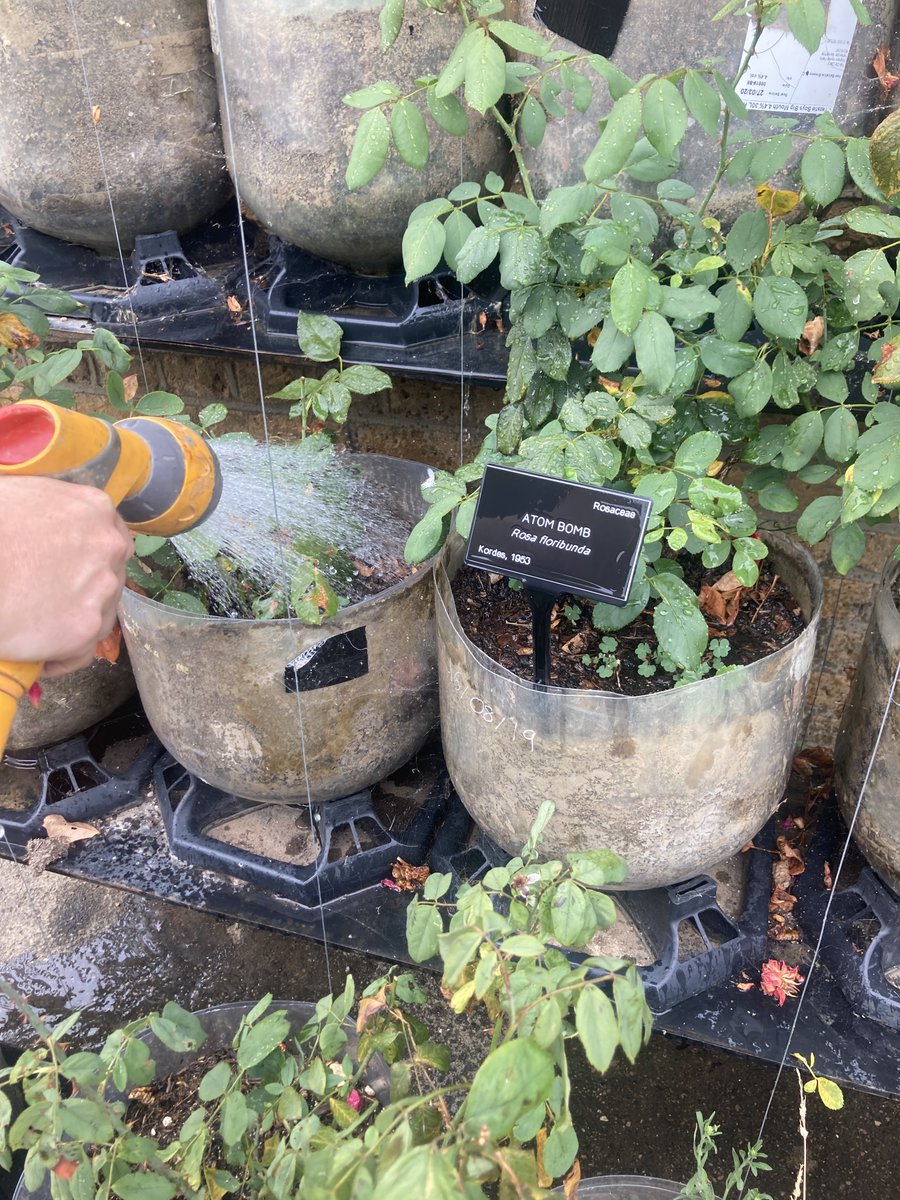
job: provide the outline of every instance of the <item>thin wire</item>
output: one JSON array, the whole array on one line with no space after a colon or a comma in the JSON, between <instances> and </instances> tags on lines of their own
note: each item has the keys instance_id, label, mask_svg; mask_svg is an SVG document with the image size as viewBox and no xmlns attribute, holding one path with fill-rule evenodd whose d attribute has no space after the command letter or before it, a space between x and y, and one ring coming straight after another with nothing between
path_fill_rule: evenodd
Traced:
<instances>
[{"instance_id":1,"label":"thin wire","mask_svg":"<svg viewBox=\"0 0 900 1200\"><path fill-rule=\"evenodd\" d=\"M127 301L144 390L148 389L146 370L138 328L138 324L131 297L131 289L110 183L100 132L100 121L94 121L95 108L74 0L67 0L80 62L89 113L91 117L104 184L106 191Z\"/></svg>"},{"instance_id":2,"label":"thin wire","mask_svg":"<svg viewBox=\"0 0 900 1200\"><path fill-rule=\"evenodd\" d=\"M761 1122L758 1138L761 1140L773 1104L776 1091L787 1061L806 995L813 977L826 927L854 830L887 724L895 704L895 696L900 676L900 659L894 672L884 711L862 783L837 868L833 874L832 883L816 943L788 1033L783 1053L777 1068L776 1075ZM743 1193L749 1179L746 1175L741 1184L739 1196Z\"/></svg>"},{"instance_id":3,"label":"thin wire","mask_svg":"<svg viewBox=\"0 0 900 1200\"><path fill-rule=\"evenodd\" d=\"M278 500L271 446L260 352L258 342L247 246L239 184L236 171L234 177L235 196L238 212L238 224L248 308L248 316L253 348L253 356L259 396L264 438L271 482L273 514L277 527L280 523ZM316 879L326 970L329 992L333 991L332 975L321 883L321 872L316 872ZM230 144L234 144L228 89L225 71L220 70L222 110ZM295 692L301 756L305 767L307 761L305 731L301 693ZM305 774L307 808L312 829L317 827L311 793L308 769ZM284 547L279 539L279 551L284 582L289 584L289 575ZM213 0L210 11L215 26L214 33L218 41L219 0ZM295 619L288 614L288 627L293 636L297 627Z\"/></svg>"},{"instance_id":4,"label":"thin wire","mask_svg":"<svg viewBox=\"0 0 900 1200\"><path fill-rule=\"evenodd\" d=\"M465 399L465 355L464 332L465 300L465 286L460 280L459 285L460 294L459 327L459 358L460 392L459 449L459 466L462 467L464 460ZM463 183L463 139L459 137L458 142L459 176L458 183Z\"/></svg>"}]
</instances>

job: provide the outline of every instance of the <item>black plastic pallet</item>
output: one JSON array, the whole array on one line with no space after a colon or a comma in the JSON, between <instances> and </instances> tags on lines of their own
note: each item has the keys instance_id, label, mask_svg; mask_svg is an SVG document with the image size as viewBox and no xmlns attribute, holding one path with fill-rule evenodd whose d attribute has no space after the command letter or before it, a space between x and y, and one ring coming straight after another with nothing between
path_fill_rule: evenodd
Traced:
<instances>
[{"instance_id":1,"label":"black plastic pallet","mask_svg":"<svg viewBox=\"0 0 900 1200\"><path fill-rule=\"evenodd\" d=\"M301 866L232 846L216 838L209 830L214 825L262 806L224 792L197 779L167 754L154 769L154 791L162 813L171 854L178 860L242 880L309 908L354 894L390 878L393 864L400 858L419 866L426 858L437 825L444 813L449 793L445 774L438 773L421 808L403 831L392 830L376 809L370 789L321 805L289 805L300 820L311 819L311 832L320 849L313 863ZM345 848L337 848L337 834L344 833Z\"/></svg>"},{"instance_id":2,"label":"black plastic pallet","mask_svg":"<svg viewBox=\"0 0 900 1200\"><path fill-rule=\"evenodd\" d=\"M218 216L182 238L169 230L137 237L133 252L122 259L60 241L23 225L0 208L0 254L13 265L37 272L44 283L68 292L85 307L81 317L110 330L124 341L211 352L302 357L297 340L297 319L300 312L330 315L344 328L342 355L347 361L369 363L411 375L469 380L498 386L505 381L507 356L502 293L491 275L462 288L448 272L437 272L409 286L400 275L365 276L289 246L241 220L233 201ZM64 332L69 318L53 318L57 328Z\"/></svg>"},{"instance_id":3,"label":"black plastic pallet","mask_svg":"<svg viewBox=\"0 0 900 1200\"><path fill-rule=\"evenodd\" d=\"M151 730L141 710L131 707L99 723L85 733L46 748L12 752L0 760L0 769L10 778L18 777L35 798L29 807L0 807L0 820L6 839L16 851L24 853L28 839L43 836L43 819L53 812L73 821L89 821L137 804L150 781L153 766L163 749ZM109 749L139 738L142 742L131 760L119 768L107 767L103 761Z\"/></svg>"}]
</instances>

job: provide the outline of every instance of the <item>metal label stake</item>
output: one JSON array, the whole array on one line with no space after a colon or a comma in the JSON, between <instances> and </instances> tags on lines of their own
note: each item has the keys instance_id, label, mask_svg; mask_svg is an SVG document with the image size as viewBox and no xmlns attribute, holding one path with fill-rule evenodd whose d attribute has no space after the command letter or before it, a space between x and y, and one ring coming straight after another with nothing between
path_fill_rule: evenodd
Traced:
<instances>
[{"instance_id":1,"label":"metal label stake","mask_svg":"<svg viewBox=\"0 0 900 1200\"><path fill-rule=\"evenodd\" d=\"M533 676L535 684L542 686L550 685L550 654L551 616L558 594L527 586L526 591L532 615L533 655Z\"/></svg>"}]
</instances>

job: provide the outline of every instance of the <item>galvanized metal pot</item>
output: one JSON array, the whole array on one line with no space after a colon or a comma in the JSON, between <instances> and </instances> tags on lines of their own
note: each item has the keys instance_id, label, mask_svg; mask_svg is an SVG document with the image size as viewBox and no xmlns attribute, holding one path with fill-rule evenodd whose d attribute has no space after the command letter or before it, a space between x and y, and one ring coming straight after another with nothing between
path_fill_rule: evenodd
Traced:
<instances>
[{"instance_id":1,"label":"galvanized metal pot","mask_svg":"<svg viewBox=\"0 0 900 1200\"><path fill-rule=\"evenodd\" d=\"M540 846L547 857L573 850L610 847L628 862L627 889L652 888L688 879L737 852L759 830L781 799L800 732L823 595L821 576L808 551L777 535L767 535L772 561L800 604L807 626L795 641L747 667L664 692L636 697L556 687L541 689L511 674L474 646L461 629L449 584L460 565L463 549L458 540L447 547L435 568L442 738L449 774L464 804L478 824L505 849L514 854L523 846L542 800L552 799L557 807Z\"/></svg>"},{"instance_id":2,"label":"galvanized metal pot","mask_svg":"<svg viewBox=\"0 0 900 1200\"><path fill-rule=\"evenodd\" d=\"M144 709L157 736L182 765L211 785L241 797L268 802L327 801L346 796L385 777L411 757L437 722L437 686L432 572L426 568L370 598L348 606L320 627L305 626L294 620L246 620L189 615L126 590L121 603L120 618ZM393 514L411 528L425 507L419 490L428 469L420 464L378 455L353 456L366 475L390 489ZM303 666L318 658L324 668L306 684Z\"/></svg>"},{"instance_id":3,"label":"galvanized metal pot","mask_svg":"<svg viewBox=\"0 0 900 1200\"><path fill-rule=\"evenodd\" d=\"M900 562L891 559L884 569L836 740L835 753L835 779L841 810L848 823L852 821L864 784L863 800L854 827L855 840L875 870L891 888L900 893L900 697L895 693L890 704L891 685L900 660L900 616L895 595L900 579Z\"/></svg>"}]
</instances>

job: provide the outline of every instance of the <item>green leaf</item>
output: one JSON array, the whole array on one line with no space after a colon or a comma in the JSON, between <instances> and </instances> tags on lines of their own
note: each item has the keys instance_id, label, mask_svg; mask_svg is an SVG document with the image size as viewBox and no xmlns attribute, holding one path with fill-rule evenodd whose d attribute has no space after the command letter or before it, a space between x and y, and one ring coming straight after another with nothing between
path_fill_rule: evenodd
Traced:
<instances>
[{"instance_id":1,"label":"green leaf","mask_svg":"<svg viewBox=\"0 0 900 1200\"><path fill-rule=\"evenodd\" d=\"M535 227L524 225L500 233L500 269L502 286L510 290L520 286L528 286L538 281L544 272L543 243L540 235Z\"/></svg>"},{"instance_id":2,"label":"green leaf","mask_svg":"<svg viewBox=\"0 0 900 1200\"><path fill-rule=\"evenodd\" d=\"M203 407L198 414L198 421L205 431L227 419L228 411L226 405L219 403L213 403Z\"/></svg>"},{"instance_id":3,"label":"green leaf","mask_svg":"<svg viewBox=\"0 0 900 1200\"><path fill-rule=\"evenodd\" d=\"M627 1058L633 1063L649 1031L649 1013L644 999L643 990L635 968L630 967L626 976L617 976L613 983L613 996L618 1020L620 1041Z\"/></svg>"},{"instance_id":4,"label":"green leaf","mask_svg":"<svg viewBox=\"0 0 900 1200\"><path fill-rule=\"evenodd\" d=\"M167 591L163 597L163 601L167 606L180 611L200 616L209 616L208 608L200 598L194 594L189 592Z\"/></svg>"},{"instance_id":5,"label":"green leaf","mask_svg":"<svg viewBox=\"0 0 900 1200\"><path fill-rule=\"evenodd\" d=\"M313 315L301 312L298 316L297 331L299 348L306 357L318 362L329 362L339 356L343 332L341 326L330 317L322 315Z\"/></svg>"},{"instance_id":6,"label":"green leaf","mask_svg":"<svg viewBox=\"0 0 900 1200\"><path fill-rule=\"evenodd\" d=\"M841 512L841 498L837 496L822 496L814 499L801 514L797 521L796 526L798 536L809 545L815 545L822 541L833 526L839 521Z\"/></svg>"},{"instance_id":7,"label":"green leaf","mask_svg":"<svg viewBox=\"0 0 900 1200\"><path fill-rule=\"evenodd\" d=\"M381 36L380 41L380 49L384 51L391 47L396 40L402 26L404 14L405 0L386 0L379 15L379 24Z\"/></svg>"},{"instance_id":8,"label":"green leaf","mask_svg":"<svg viewBox=\"0 0 900 1200\"><path fill-rule=\"evenodd\" d=\"M844 264L845 281L844 302L852 318L859 323L870 320L885 309L885 301L879 289L882 285L894 283L894 272L883 251L876 249L866 249L857 252L849 257Z\"/></svg>"},{"instance_id":9,"label":"green leaf","mask_svg":"<svg viewBox=\"0 0 900 1200\"><path fill-rule=\"evenodd\" d=\"M548 193L541 206L540 215L540 232L545 237L562 225L576 221L589 212L597 200L599 193L596 187L588 182L573 186L554 188Z\"/></svg>"},{"instance_id":10,"label":"green leaf","mask_svg":"<svg viewBox=\"0 0 900 1200\"><path fill-rule=\"evenodd\" d=\"M843 150L836 142L816 139L810 143L801 160L800 169L802 182L807 194L815 205L823 206L831 203L840 196L843 189L845 174L845 158Z\"/></svg>"},{"instance_id":11,"label":"green leaf","mask_svg":"<svg viewBox=\"0 0 900 1200\"><path fill-rule=\"evenodd\" d=\"M550 1132L544 1144L542 1158L544 1170L553 1178L561 1178L569 1171L577 1156L579 1144L577 1135L572 1125L557 1123Z\"/></svg>"},{"instance_id":12,"label":"green leaf","mask_svg":"<svg viewBox=\"0 0 900 1200\"><path fill-rule=\"evenodd\" d=\"M451 988L465 981L461 977L466 967L476 954L482 941L482 933L477 929L463 927L447 933L440 934L438 938L438 947L444 968L444 980Z\"/></svg>"},{"instance_id":13,"label":"green leaf","mask_svg":"<svg viewBox=\"0 0 900 1200\"><path fill-rule=\"evenodd\" d=\"M849 461L856 451L859 434L857 422L851 411L846 408L837 408L825 420L824 435L824 451L832 461L840 463Z\"/></svg>"},{"instance_id":14,"label":"green leaf","mask_svg":"<svg viewBox=\"0 0 900 1200\"><path fill-rule=\"evenodd\" d=\"M469 126L468 117L464 107L455 95L438 96L434 87L428 87L426 94L427 104L430 112L435 121L444 131L453 136L462 137L466 136Z\"/></svg>"},{"instance_id":15,"label":"green leaf","mask_svg":"<svg viewBox=\"0 0 900 1200\"><path fill-rule=\"evenodd\" d=\"M221 1060L205 1074L198 1085L198 1096L201 1101L206 1102L217 1099L225 1093L231 1081L231 1071L227 1062Z\"/></svg>"},{"instance_id":16,"label":"green leaf","mask_svg":"<svg viewBox=\"0 0 900 1200\"><path fill-rule=\"evenodd\" d=\"M401 99L401 93L394 85L387 81L380 81L374 84L344 96L341 102L348 106L365 110L386 103Z\"/></svg>"},{"instance_id":17,"label":"green leaf","mask_svg":"<svg viewBox=\"0 0 900 1200\"><path fill-rule=\"evenodd\" d=\"M177 1192L175 1185L159 1175L150 1172L138 1171L133 1173L122 1175L112 1184L112 1191L123 1200L173 1200Z\"/></svg>"},{"instance_id":18,"label":"green leaf","mask_svg":"<svg viewBox=\"0 0 900 1200\"><path fill-rule=\"evenodd\" d=\"M688 491L688 499L692 508L699 512L717 519L734 514L744 507L744 500L739 488L712 477L701 476L691 481Z\"/></svg>"},{"instance_id":19,"label":"green leaf","mask_svg":"<svg viewBox=\"0 0 900 1200\"><path fill-rule=\"evenodd\" d=\"M428 160L429 152L429 139L424 117L416 104L408 99L402 99L393 106L391 118L391 131L395 147L406 164L415 169L422 169Z\"/></svg>"},{"instance_id":20,"label":"green leaf","mask_svg":"<svg viewBox=\"0 0 900 1200\"><path fill-rule=\"evenodd\" d=\"M846 140L845 151L848 170L853 181L865 197L884 204L887 199L876 182L870 160L869 138L860 137L851 137Z\"/></svg>"},{"instance_id":21,"label":"green leaf","mask_svg":"<svg viewBox=\"0 0 900 1200\"><path fill-rule=\"evenodd\" d=\"M612 1003L598 985L592 985L581 988L575 1008L575 1018L576 1032L591 1066L601 1073L605 1073L612 1061L619 1043L619 1025Z\"/></svg>"},{"instance_id":22,"label":"green leaf","mask_svg":"<svg viewBox=\"0 0 900 1200\"><path fill-rule=\"evenodd\" d=\"M714 71L712 76L729 112L741 120L747 120L748 112L744 103L738 95L734 88L718 71Z\"/></svg>"},{"instance_id":23,"label":"green leaf","mask_svg":"<svg viewBox=\"0 0 900 1200\"><path fill-rule=\"evenodd\" d=\"M373 179L382 168L386 160L390 142L390 130L386 116L381 108L367 110L362 116L358 125L345 174L345 181L349 190L353 191L362 187Z\"/></svg>"},{"instance_id":24,"label":"green leaf","mask_svg":"<svg viewBox=\"0 0 900 1200\"><path fill-rule=\"evenodd\" d=\"M654 609L653 624L661 649L682 669L696 670L706 649L708 639L707 624L698 606L697 596L683 581L669 571L655 574L650 580L651 587L661 598Z\"/></svg>"},{"instance_id":25,"label":"green leaf","mask_svg":"<svg viewBox=\"0 0 900 1200\"><path fill-rule=\"evenodd\" d=\"M900 481L900 424L886 430L880 439L870 444L864 434L860 441L866 441L866 445L852 469L852 482L862 490L871 492L892 487Z\"/></svg>"},{"instance_id":26,"label":"green leaf","mask_svg":"<svg viewBox=\"0 0 900 1200\"><path fill-rule=\"evenodd\" d=\"M101 1104L89 1099L72 1098L63 1100L59 1105L57 1120L60 1130L73 1140L100 1143L111 1140L114 1136L114 1128L109 1116Z\"/></svg>"},{"instance_id":27,"label":"green leaf","mask_svg":"<svg viewBox=\"0 0 900 1200\"><path fill-rule=\"evenodd\" d=\"M466 27L449 56L442 70L434 87L435 94L439 99L456 91L464 82L466 74L467 55L470 47L476 39L483 36L483 29L474 23L470 23Z\"/></svg>"},{"instance_id":28,"label":"green leaf","mask_svg":"<svg viewBox=\"0 0 900 1200\"><path fill-rule=\"evenodd\" d=\"M479 226L474 229L457 253L456 275L460 282L468 283L490 265L497 256L500 245L500 233L495 227Z\"/></svg>"},{"instance_id":29,"label":"green leaf","mask_svg":"<svg viewBox=\"0 0 900 1200\"><path fill-rule=\"evenodd\" d=\"M794 280L775 276L765 276L759 283L753 298L753 312L761 327L772 336L796 340L801 337L808 316L808 302L806 292Z\"/></svg>"},{"instance_id":30,"label":"green leaf","mask_svg":"<svg viewBox=\"0 0 900 1200\"><path fill-rule=\"evenodd\" d=\"M226 1146L232 1146L238 1143L248 1128L253 1118L253 1113L248 1107L244 1095L240 1092L231 1092L225 1097L220 1112L219 1130L222 1140Z\"/></svg>"},{"instance_id":31,"label":"green leaf","mask_svg":"<svg viewBox=\"0 0 900 1200\"><path fill-rule=\"evenodd\" d=\"M483 36L473 37L466 49L465 60L465 79L464 90L467 103L482 115L500 100L505 90L506 72L506 60L502 49L490 36L487 31L475 26Z\"/></svg>"},{"instance_id":32,"label":"green leaf","mask_svg":"<svg viewBox=\"0 0 900 1200\"><path fill-rule=\"evenodd\" d=\"M648 273L645 267L636 260L632 259L617 271L611 285L610 294L611 315L616 327L622 334L629 335L633 334L641 319L648 293Z\"/></svg>"},{"instance_id":33,"label":"green leaf","mask_svg":"<svg viewBox=\"0 0 900 1200\"><path fill-rule=\"evenodd\" d=\"M546 129L547 119L545 111L539 102L530 94L524 101L519 119L519 129L525 140L532 148L537 148L542 144Z\"/></svg>"},{"instance_id":34,"label":"green leaf","mask_svg":"<svg viewBox=\"0 0 900 1200\"><path fill-rule=\"evenodd\" d=\"M688 70L685 74L683 85L684 98L691 113L698 123L711 138L717 136L721 107L720 95L706 80L700 72L695 70Z\"/></svg>"},{"instance_id":35,"label":"green leaf","mask_svg":"<svg viewBox=\"0 0 900 1200\"><path fill-rule=\"evenodd\" d=\"M613 851L606 849L599 849L594 851L568 852L566 858L574 879L588 887L602 887L608 884L623 882L627 875L627 865L624 859Z\"/></svg>"},{"instance_id":36,"label":"green leaf","mask_svg":"<svg viewBox=\"0 0 900 1200\"><path fill-rule=\"evenodd\" d=\"M438 937L443 933L443 924L439 910L432 905L422 905L414 897L407 909L406 920L406 929L407 949L414 962L422 963L438 955Z\"/></svg>"},{"instance_id":37,"label":"green leaf","mask_svg":"<svg viewBox=\"0 0 900 1200\"><path fill-rule=\"evenodd\" d=\"M600 334L592 349L591 362L599 371L616 371L631 357L634 347L633 338L620 332L612 320L608 320L603 323Z\"/></svg>"},{"instance_id":38,"label":"green leaf","mask_svg":"<svg viewBox=\"0 0 900 1200\"><path fill-rule=\"evenodd\" d=\"M298 619L304 623L312 625L320 625L322 621L335 615L339 607L339 599L328 580L311 560L301 560L293 571L290 582L290 603Z\"/></svg>"},{"instance_id":39,"label":"green leaf","mask_svg":"<svg viewBox=\"0 0 900 1200\"><path fill-rule=\"evenodd\" d=\"M863 530L856 524L839 525L833 532L831 538L831 557L833 565L840 575L844 575L857 565L862 557L865 550L866 540Z\"/></svg>"},{"instance_id":40,"label":"green leaf","mask_svg":"<svg viewBox=\"0 0 900 1200\"><path fill-rule=\"evenodd\" d=\"M727 260L737 272L747 271L756 260L763 253L768 242L768 223L763 210L757 207L738 216L726 238L725 253Z\"/></svg>"},{"instance_id":41,"label":"green leaf","mask_svg":"<svg viewBox=\"0 0 900 1200\"><path fill-rule=\"evenodd\" d=\"M821 0L791 0L785 6L790 30L808 53L813 54L817 50L825 32L826 24L825 10Z\"/></svg>"},{"instance_id":42,"label":"green leaf","mask_svg":"<svg viewBox=\"0 0 900 1200\"><path fill-rule=\"evenodd\" d=\"M730 342L712 335L705 335L700 342L700 354L703 365L712 373L730 379L751 369L755 362L757 352L754 346L748 344Z\"/></svg>"},{"instance_id":43,"label":"green leaf","mask_svg":"<svg viewBox=\"0 0 900 1200\"><path fill-rule=\"evenodd\" d=\"M679 447L675 455L674 464L676 468L693 476L704 475L708 467L719 458L722 447L722 440L720 436L710 431L701 431L687 437Z\"/></svg>"},{"instance_id":44,"label":"green leaf","mask_svg":"<svg viewBox=\"0 0 900 1200\"><path fill-rule=\"evenodd\" d=\"M537 31L513 21L502 19L490 21L490 30L493 35L510 47L522 53L538 57L542 57L548 49L549 43Z\"/></svg>"},{"instance_id":45,"label":"green leaf","mask_svg":"<svg viewBox=\"0 0 900 1200\"><path fill-rule=\"evenodd\" d=\"M655 150L662 155L669 155L680 143L687 129L688 113L680 93L671 81L663 77L652 82L644 95L643 106L643 125L646 136Z\"/></svg>"},{"instance_id":46,"label":"green leaf","mask_svg":"<svg viewBox=\"0 0 900 1200\"><path fill-rule=\"evenodd\" d=\"M170 1001L164 1006L161 1016L151 1015L149 1023L153 1032L166 1047L178 1053L188 1053L194 1051L206 1041L206 1035L198 1018L175 1003Z\"/></svg>"},{"instance_id":47,"label":"green leaf","mask_svg":"<svg viewBox=\"0 0 900 1200\"><path fill-rule=\"evenodd\" d=\"M262 1018L257 1024L242 1032L237 1050L237 1064L240 1069L246 1071L260 1063L287 1038L290 1032L290 1024L283 1012L276 1011Z\"/></svg>"},{"instance_id":48,"label":"green leaf","mask_svg":"<svg viewBox=\"0 0 900 1200\"><path fill-rule=\"evenodd\" d=\"M175 416L182 412L184 407L182 399L175 394L163 391L156 391L144 394L138 401L134 411L143 415L154 416Z\"/></svg>"},{"instance_id":49,"label":"green leaf","mask_svg":"<svg viewBox=\"0 0 900 1200\"><path fill-rule=\"evenodd\" d=\"M407 284L426 275L437 268L443 254L445 245L445 229L439 217L445 209L411 219L402 238L402 254Z\"/></svg>"},{"instance_id":50,"label":"green leaf","mask_svg":"<svg viewBox=\"0 0 900 1200\"><path fill-rule=\"evenodd\" d=\"M797 471L809 462L821 446L824 433L824 424L821 412L815 411L802 414L793 421L788 430L781 456L783 467L789 471Z\"/></svg>"},{"instance_id":51,"label":"green leaf","mask_svg":"<svg viewBox=\"0 0 900 1200\"><path fill-rule=\"evenodd\" d=\"M752 323L753 315L751 298L747 289L736 280L729 280L717 290L715 299L719 302L714 314L714 325L719 336L727 342L739 343Z\"/></svg>"},{"instance_id":52,"label":"green leaf","mask_svg":"<svg viewBox=\"0 0 900 1200\"><path fill-rule=\"evenodd\" d=\"M658 394L664 393L674 378L676 366L675 349L675 335L667 320L658 313L652 312L645 312L633 334L638 367L649 385Z\"/></svg>"},{"instance_id":53,"label":"green leaf","mask_svg":"<svg viewBox=\"0 0 900 1200\"><path fill-rule=\"evenodd\" d=\"M638 92L630 91L615 101L599 140L590 153L583 166L585 177L590 181L601 181L613 176L624 167L636 145L641 125L641 100Z\"/></svg>"},{"instance_id":54,"label":"green leaf","mask_svg":"<svg viewBox=\"0 0 900 1200\"><path fill-rule=\"evenodd\" d=\"M582 888L576 883L570 880L565 880L556 888L551 908L551 917L553 936L564 946L570 947L583 945L591 933L592 911L590 904Z\"/></svg>"},{"instance_id":55,"label":"green leaf","mask_svg":"<svg viewBox=\"0 0 900 1200\"><path fill-rule=\"evenodd\" d=\"M501 1045L486 1058L477 1071L462 1110L466 1130L473 1136L477 1136L485 1125L494 1137L503 1137L510 1133L519 1116L549 1095L555 1073L553 1061L549 1053L527 1039L516 1039Z\"/></svg>"},{"instance_id":56,"label":"green leaf","mask_svg":"<svg viewBox=\"0 0 900 1200\"><path fill-rule=\"evenodd\" d=\"M373 1190L355 1191L374 1200L395 1200L401 1196L421 1198L421 1200L461 1200L456 1173L449 1158L435 1142L414 1146L385 1163ZM329 1189L315 1193L320 1198L339 1194Z\"/></svg>"},{"instance_id":57,"label":"green leaf","mask_svg":"<svg viewBox=\"0 0 900 1200\"><path fill-rule=\"evenodd\" d=\"M762 411L772 395L772 371L765 359L759 359L750 370L732 379L728 388L735 401L735 409L739 417L746 418L751 417Z\"/></svg>"},{"instance_id":58,"label":"green leaf","mask_svg":"<svg viewBox=\"0 0 900 1200\"><path fill-rule=\"evenodd\" d=\"M780 134L762 140L755 147L750 166L750 173L755 183L759 184L768 181L781 170L793 151L793 140L790 134Z\"/></svg>"},{"instance_id":59,"label":"green leaf","mask_svg":"<svg viewBox=\"0 0 900 1200\"><path fill-rule=\"evenodd\" d=\"M368 364L357 364L344 369L341 373L340 381L352 392L356 394L369 395L391 388L392 384L391 378L383 371Z\"/></svg>"}]
</instances>

